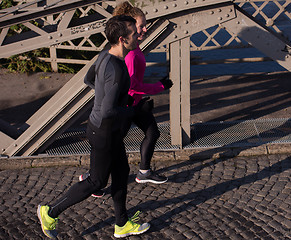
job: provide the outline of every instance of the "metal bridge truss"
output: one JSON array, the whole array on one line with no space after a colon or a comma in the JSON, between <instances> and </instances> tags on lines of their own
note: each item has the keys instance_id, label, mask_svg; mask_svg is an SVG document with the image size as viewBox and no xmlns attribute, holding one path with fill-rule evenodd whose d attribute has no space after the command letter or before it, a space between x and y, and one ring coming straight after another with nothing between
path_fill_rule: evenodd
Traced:
<instances>
[{"instance_id":1,"label":"metal bridge truss","mask_svg":"<svg viewBox=\"0 0 291 240\"><path fill-rule=\"evenodd\" d=\"M10 23L6 27L18 22L14 17L16 12L20 19L24 15L34 12L36 18L39 25L37 27L34 20L24 25L22 23L14 25L14 28L10 28L2 31L0 37L1 47L1 57L9 57L14 54L18 54L27 51L33 50L37 48L37 44L24 46L22 50L13 48L19 45L10 45L8 49L6 45L15 41L15 37L19 41L26 39L29 31L31 31L30 37L34 38L36 33L44 36L43 38L39 37L37 41L41 47L48 48L49 58L39 57L41 61L49 62L54 71L58 71L58 63L77 64L85 65L91 60L85 59L64 58L59 52L61 50L86 51L96 54L103 49L104 44L97 46L94 37L98 39L99 44L103 38L102 32L98 32L96 37L91 31L84 36L79 35L74 37L72 35L67 42L65 39L63 29L66 28L65 23L67 24L74 18L86 18L94 12L101 12L102 7L107 10L101 13L108 17L116 3L114 2L101 2L93 1L97 4L83 4L79 8L77 3L71 1L71 14L65 14L63 9L70 10L65 1L58 1L66 6L62 6L58 3L61 12L46 16L43 13L45 9L51 8L54 3L46 4L42 1L17 1L19 6L0 11L0 23L5 18L4 24ZM284 36L287 40L289 35L285 35L279 20L283 18L290 22L291 18L290 12L290 1L255 1L235 0L234 3L272 31ZM190 51L207 50L217 48L235 48L248 47L248 43L244 42L234 33L225 28L218 23L210 29L203 29L199 34L204 36L204 41L200 42L196 42L190 39ZM54 35L56 35L56 39L52 39L53 35L46 36L47 31L43 26L44 24L53 28L58 28L60 32L56 31ZM168 52L168 44L152 50L152 52ZM266 58L260 58L258 59L240 59L228 60L228 62L243 61L262 61ZM229 39L221 41L219 38L222 32L227 33ZM85 31L87 28L78 25L79 31ZM266 11L272 7L272 12ZM199 64L196 58L194 64ZM4 38L7 43L2 43ZM20 15L18 11L22 11ZM1 24L1 28L5 25ZM63 38L58 37L63 35Z\"/></svg>"},{"instance_id":2,"label":"metal bridge truss","mask_svg":"<svg viewBox=\"0 0 291 240\"><path fill-rule=\"evenodd\" d=\"M288 36L276 22L280 18L284 18L290 26L290 14L286 9L290 8L290 0L284 1L250 1L210 0L180 0L174 1L169 0L161 2L143 1L137 1L136 5L142 8L146 15L149 25L148 36L141 45L144 52L154 51L168 51L170 76L174 83L170 93L170 111L172 144L182 146L190 142L190 51L232 46L235 41L239 46L245 42L254 47L278 63L290 72L291 68L290 43ZM0 132L1 154L9 156L21 155L25 156L40 152L48 146L91 106L95 93L83 83L83 78L88 70L96 60L96 56L87 62L73 59L69 60L57 57L57 49L63 49L93 51L99 52L107 43L104 37L104 24L110 16L116 3L112 1L49 0L38 0L34 1L26 1L22 4L0 11L0 57L3 58L40 48L50 48L50 59L43 59L51 62L55 70L59 62L87 64L45 104L19 129L14 129L9 125L9 133L4 131ZM198 44L190 38L194 34L201 33L205 34L206 40L202 43ZM278 10L275 15L270 16L263 11L268 4L272 4ZM226 31L229 35L229 40L223 43L217 40L220 31ZM103 41L100 46L95 46L94 42L96 38ZM217 27L214 31L208 29Z\"/></svg>"}]
</instances>

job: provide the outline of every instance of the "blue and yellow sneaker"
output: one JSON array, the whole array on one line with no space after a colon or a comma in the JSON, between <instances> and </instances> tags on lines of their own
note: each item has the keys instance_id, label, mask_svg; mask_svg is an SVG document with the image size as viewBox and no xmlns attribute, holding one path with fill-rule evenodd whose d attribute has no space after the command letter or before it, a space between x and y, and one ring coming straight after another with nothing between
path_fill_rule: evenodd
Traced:
<instances>
[{"instance_id":1,"label":"blue and yellow sneaker","mask_svg":"<svg viewBox=\"0 0 291 240\"><path fill-rule=\"evenodd\" d=\"M119 238L128 237L126 236L135 235L141 234L145 232L150 228L150 224L148 223L139 224L135 223L139 220L139 217L140 211L137 211L133 217L128 220L124 226L120 227L117 225L115 225L115 228L114 237Z\"/></svg>"},{"instance_id":2,"label":"blue and yellow sneaker","mask_svg":"<svg viewBox=\"0 0 291 240\"><path fill-rule=\"evenodd\" d=\"M48 215L49 207L50 206L43 206L39 205L37 211L38 217L40 221L43 233L48 237L51 238L55 238L57 237L57 233L55 229L58 221L58 218L52 218Z\"/></svg>"}]
</instances>

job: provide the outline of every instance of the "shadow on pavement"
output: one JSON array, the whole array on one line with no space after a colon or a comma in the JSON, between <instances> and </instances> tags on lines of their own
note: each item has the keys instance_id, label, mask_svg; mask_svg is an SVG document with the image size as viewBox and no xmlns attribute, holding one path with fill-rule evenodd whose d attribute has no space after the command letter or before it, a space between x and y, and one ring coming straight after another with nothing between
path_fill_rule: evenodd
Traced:
<instances>
[{"instance_id":1,"label":"shadow on pavement","mask_svg":"<svg viewBox=\"0 0 291 240\"><path fill-rule=\"evenodd\" d=\"M247 184L256 182L265 178L269 178L274 175L279 174L291 168L291 156L269 167L267 167L260 171L240 178L223 182L210 187L173 198L165 200L155 201L152 200L144 202L135 207L128 209L128 212L135 212L139 210L146 212L153 211L157 209L166 207L167 205L178 204L178 206L170 211L166 212L159 217L152 220L154 222L158 222L162 224L154 224L152 223L149 232L158 232L167 227L174 221L170 220L176 215L180 214L208 200L216 197ZM111 217L90 227L81 234L83 236L92 233L101 229L105 226L114 224L114 217ZM188 176L186 177L185 181L190 180L196 172L203 168L200 166L186 171ZM187 161L168 167L162 170L178 169L191 164ZM185 172L180 172L169 177L169 182L176 182L177 175L185 173ZM207 166L211 166L223 161L223 159L217 159L208 163ZM133 179L132 174L130 179Z\"/></svg>"},{"instance_id":2,"label":"shadow on pavement","mask_svg":"<svg viewBox=\"0 0 291 240\"><path fill-rule=\"evenodd\" d=\"M281 161L256 173L243 177L232 180L227 181L208 188L170 199L158 201L147 201L129 210L133 212L139 209L143 209L146 211L153 211L160 207L164 207L170 204L177 203L185 202L185 203L165 213L159 217L152 221L157 221L164 224L154 225L153 223L152 226L151 231L159 231L172 223L171 218L175 215L179 214L184 211L195 206L204 202L210 199L214 198L234 189L250 183L270 177L276 174L282 173L284 171L291 168L290 162L291 158L289 157ZM281 165L287 165L287 162L289 167L282 169ZM194 169L190 171L192 174L198 169Z\"/></svg>"}]
</instances>

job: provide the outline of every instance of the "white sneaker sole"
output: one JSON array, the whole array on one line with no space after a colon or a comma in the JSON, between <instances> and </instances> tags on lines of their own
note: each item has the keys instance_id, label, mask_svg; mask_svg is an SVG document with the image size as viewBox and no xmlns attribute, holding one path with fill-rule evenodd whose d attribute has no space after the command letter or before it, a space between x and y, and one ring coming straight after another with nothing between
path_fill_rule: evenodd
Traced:
<instances>
[{"instance_id":1,"label":"white sneaker sole","mask_svg":"<svg viewBox=\"0 0 291 240\"><path fill-rule=\"evenodd\" d=\"M148 228L145 229L139 232L134 232L118 235L120 234L115 234L114 232L114 237L118 238L122 238L133 235L138 235L143 233L149 230L150 226L150 223L148 227Z\"/></svg>"},{"instance_id":2,"label":"white sneaker sole","mask_svg":"<svg viewBox=\"0 0 291 240\"><path fill-rule=\"evenodd\" d=\"M164 183L168 181L168 179L167 179L163 181L146 180L141 180L137 178L135 178L135 181L138 183L149 183L160 184Z\"/></svg>"}]
</instances>

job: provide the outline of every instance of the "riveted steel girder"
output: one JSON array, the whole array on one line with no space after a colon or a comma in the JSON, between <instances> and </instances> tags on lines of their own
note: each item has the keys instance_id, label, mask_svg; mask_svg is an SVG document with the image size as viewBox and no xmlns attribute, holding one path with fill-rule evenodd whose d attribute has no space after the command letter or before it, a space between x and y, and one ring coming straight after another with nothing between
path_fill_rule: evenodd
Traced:
<instances>
[{"instance_id":1,"label":"riveted steel girder","mask_svg":"<svg viewBox=\"0 0 291 240\"><path fill-rule=\"evenodd\" d=\"M84 67L66 84L44 105L28 120L24 127L24 131L12 144L2 151L3 155L13 156L18 155L25 155L23 156L31 155L41 147L49 143L58 136L65 130L64 126L68 126L72 117L79 113L82 109L84 110L94 96L94 91L87 87L82 80L92 64L93 64L97 57L96 57L91 60L91 62Z\"/></svg>"},{"instance_id":2,"label":"riveted steel girder","mask_svg":"<svg viewBox=\"0 0 291 240\"><path fill-rule=\"evenodd\" d=\"M89 23L65 29L57 30L53 32L46 32L39 29L35 30L34 33L30 32L31 38L20 41L15 42L2 45L0 48L1 53L0 54L0 58L5 58L20 53L25 52L44 47L50 46L73 39L89 36L93 34L99 33L104 31L104 26L106 22L106 18L99 20ZM29 25L32 30L34 25ZM37 31L38 36L34 36ZM22 36L25 37L29 35Z\"/></svg>"},{"instance_id":3,"label":"riveted steel girder","mask_svg":"<svg viewBox=\"0 0 291 240\"><path fill-rule=\"evenodd\" d=\"M190 81L190 37L187 37L169 44L170 46L170 77L174 84L170 90L170 101L171 137L172 145L176 145L181 147L190 143Z\"/></svg>"},{"instance_id":4,"label":"riveted steel girder","mask_svg":"<svg viewBox=\"0 0 291 240\"><path fill-rule=\"evenodd\" d=\"M239 37L243 39L260 51L266 55L271 58L289 71L291 71L291 53L287 50L290 49L290 42L287 41L279 35L275 33L269 31L269 29L255 20L245 12L238 8L237 8L236 14L236 18L226 22L222 23L223 26L234 33Z\"/></svg>"},{"instance_id":5,"label":"riveted steel girder","mask_svg":"<svg viewBox=\"0 0 291 240\"><path fill-rule=\"evenodd\" d=\"M100 1L71 1L67 0L61 1L38 1L33 2L16 6L0 12L0 28L2 28L0 36L0 58L4 58L43 47L47 47L62 43L73 39L77 39L83 37L88 37L94 34L99 33L104 31L104 25L111 13L106 10L99 5ZM180 1L159 2L154 6L143 4L142 8L146 14L147 19L149 20L166 16L168 17L172 14L176 14L177 19L185 14L177 14L189 9L197 9L217 4L231 3L231 1L204 0L186 1ZM72 19L74 11L77 7L85 7L93 4L95 5L95 9L98 13L94 18L90 15L88 22L82 24L85 18L79 20L74 22L74 26L69 25ZM64 14L57 23L47 25L40 27L29 22L29 21L60 13ZM7 36L8 30L10 26L22 23L32 31L19 34L16 36ZM220 14L220 18L225 18L223 14ZM182 31L187 31L187 27Z\"/></svg>"},{"instance_id":6,"label":"riveted steel girder","mask_svg":"<svg viewBox=\"0 0 291 240\"><path fill-rule=\"evenodd\" d=\"M63 1L54 4L38 7L35 9L30 9L24 8L23 12L19 13L15 13L15 16L7 15L0 17L0 26L2 29L0 36L0 58L3 58L40 48L53 46L72 40L84 37L89 38L91 35L104 32L104 26L106 21L112 14L100 5L99 6L100 1ZM76 7L85 7L90 6L96 13L89 16L85 16L79 19L74 19L74 15ZM21 23L29 29L27 30L11 36L8 33L9 27L13 24ZM32 20L33 20L42 24L37 25L30 22ZM54 19L56 14L59 14L58 18ZM49 19L44 18L49 15L51 15Z\"/></svg>"},{"instance_id":7,"label":"riveted steel girder","mask_svg":"<svg viewBox=\"0 0 291 240\"><path fill-rule=\"evenodd\" d=\"M190 36L200 31L216 25L236 18L236 12L233 4L229 3L225 3L221 4L217 4L213 6L202 7L198 9L193 9L184 11L169 15L167 18L159 18L160 24L164 21L167 27L160 35L156 42L152 44L150 49L156 48Z\"/></svg>"},{"instance_id":8,"label":"riveted steel girder","mask_svg":"<svg viewBox=\"0 0 291 240\"><path fill-rule=\"evenodd\" d=\"M191 9L198 9L202 7L213 6L217 4L230 3L234 2L231 0L189 0L167 1L144 1L140 0L142 1L137 1L136 5L141 8L144 12L146 16L146 19L149 20L156 18L161 18L159 17L167 16L181 12Z\"/></svg>"},{"instance_id":9,"label":"riveted steel girder","mask_svg":"<svg viewBox=\"0 0 291 240\"><path fill-rule=\"evenodd\" d=\"M75 8L88 6L94 4L100 3L102 1L90 0L63 0L59 1L49 0L38 0L26 3L9 8L0 10L0 28L13 26L13 25L34 20L38 18L65 12L76 9Z\"/></svg>"}]
</instances>

